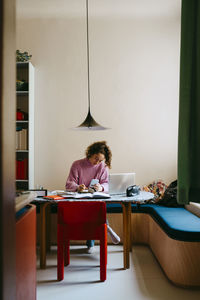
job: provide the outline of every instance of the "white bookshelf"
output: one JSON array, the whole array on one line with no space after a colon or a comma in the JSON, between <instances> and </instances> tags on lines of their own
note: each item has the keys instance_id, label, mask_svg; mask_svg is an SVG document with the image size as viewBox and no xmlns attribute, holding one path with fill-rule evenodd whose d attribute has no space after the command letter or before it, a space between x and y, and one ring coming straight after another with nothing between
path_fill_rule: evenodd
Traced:
<instances>
[{"instance_id":1,"label":"white bookshelf","mask_svg":"<svg viewBox=\"0 0 200 300\"><path fill-rule=\"evenodd\" d=\"M16 182L16 189L21 189L25 190L30 189L34 189L34 68L31 62L19 62L16 64L17 70L17 80L25 80L28 84L27 90L16 90L16 99L17 109L21 109L19 110L26 114L26 119L20 120L16 120L16 132L18 128L27 129L27 149L20 149L16 148L16 160L22 160L27 159L28 165L28 171L27 178L22 179L17 177ZM20 147L17 141L16 142L16 147ZM16 137L17 140L17 134Z\"/></svg>"}]
</instances>

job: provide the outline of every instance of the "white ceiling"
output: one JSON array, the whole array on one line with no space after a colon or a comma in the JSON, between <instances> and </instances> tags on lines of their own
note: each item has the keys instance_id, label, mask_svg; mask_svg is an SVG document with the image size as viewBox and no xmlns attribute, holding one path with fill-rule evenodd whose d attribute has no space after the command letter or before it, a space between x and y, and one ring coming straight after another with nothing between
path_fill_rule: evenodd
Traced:
<instances>
[{"instance_id":1,"label":"white ceiling","mask_svg":"<svg viewBox=\"0 0 200 300\"><path fill-rule=\"evenodd\" d=\"M97 16L110 16L108 15L117 16L140 16L144 17L149 16L156 16L161 17L165 15L175 15L180 14L180 0L89 0L89 14ZM16 0L17 19L18 18L57 17L74 16L79 16L85 13L85 0Z\"/></svg>"}]
</instances>

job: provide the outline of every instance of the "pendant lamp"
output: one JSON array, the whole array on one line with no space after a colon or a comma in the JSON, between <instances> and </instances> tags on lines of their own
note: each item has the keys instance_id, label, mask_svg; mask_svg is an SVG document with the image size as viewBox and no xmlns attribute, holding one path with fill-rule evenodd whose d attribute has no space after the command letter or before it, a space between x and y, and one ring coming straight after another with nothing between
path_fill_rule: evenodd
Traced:
<instances>
[{"instance_id":1,"label":"pendant lamp","mask_svg":"<svg viewBox=\"0 0 200 300\"><path fill-rule=\"evenodd\" d=\"M105 127L104 127L97 123L92 116L90 110L90 65L89 40L89 34L88 9L88 0L86 0L86 27L87 45L87 83L88 101L88 113L84 121L77 127L72 129L79 130L103 130L110 129Z\"/></svg>"}]
</instances>

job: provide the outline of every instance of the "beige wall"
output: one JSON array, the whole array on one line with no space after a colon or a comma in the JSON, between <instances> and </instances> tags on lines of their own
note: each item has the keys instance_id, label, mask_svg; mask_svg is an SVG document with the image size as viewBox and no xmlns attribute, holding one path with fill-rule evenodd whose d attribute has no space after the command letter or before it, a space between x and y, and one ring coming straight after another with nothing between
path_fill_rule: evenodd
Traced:
<instances>
[{"instance_id":1,"label":"beige wall","mask_svg":"<svg viewBox=\"0 0 200 300\"><path fill-rule=\"evenodd\" d=\"M36 9L37 1L32 2L32 11L24 9L23 13L18 8L17 29L17 49L26 50L33 55L32 62L35 68L35 184L40 184L49 189L63 189L72 161L83 157L85 149L90 143L100 140L106 140L112 149L113 157L111 172L136 172L136 183L142 185L161 178L167 183L176 178L177 150L179 69L180 25L180 0L119 0L115 1L99 0L90 1L90 30L91 110L97 122L112 129L106 131L84 132L69 130L80 124L84 119L87 113L87 93L85 13L85 0L79 0L73 1L65 0L65 7L51 11L51 7Z\"/></svg>"}]
</instances>

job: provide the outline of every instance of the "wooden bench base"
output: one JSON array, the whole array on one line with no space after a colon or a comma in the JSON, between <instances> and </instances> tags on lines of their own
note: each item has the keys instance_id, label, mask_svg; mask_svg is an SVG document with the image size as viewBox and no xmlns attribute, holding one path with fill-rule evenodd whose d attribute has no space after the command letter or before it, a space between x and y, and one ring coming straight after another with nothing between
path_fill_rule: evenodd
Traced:
<instances>
[{"instance_id":1,"label":"wooden bench base","mask_svg":"<svg viewBox=\"0 0 200 300\"><path fill-rule=\"evenodd\" d=\"M179 286L188 287L200 287L200 246L200 242L186 242L172 239L167 235L153 219L150 215L141 213L142 214L132 214L133 244L140 244L138 243L148 244L161 266L166 275L170 281Z\"/></svg>"}]
</instances>

